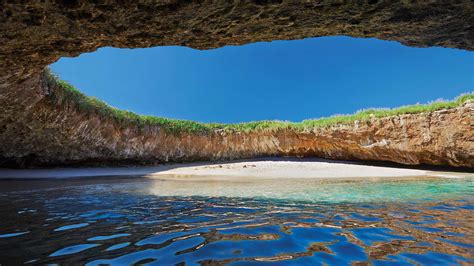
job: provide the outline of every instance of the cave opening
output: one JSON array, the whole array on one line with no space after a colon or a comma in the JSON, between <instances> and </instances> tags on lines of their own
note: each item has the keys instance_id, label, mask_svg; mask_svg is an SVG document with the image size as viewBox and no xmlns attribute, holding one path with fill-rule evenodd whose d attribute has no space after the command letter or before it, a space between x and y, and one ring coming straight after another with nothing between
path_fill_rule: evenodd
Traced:
<instances>
[{"instance_id":1,"label":"cave opening","mask_svg":"<svg viewBox=\"0 0 474 266\"><path fill-rule=\"evenodd\" d=\"M463 92L472 91L472 27L469 19L473 7L467 3L356 2L336 3L329 1L310 3L267 1L208 2L196 1L161 2L93 3L80 1L69 7L56 1L41 3L18 4L8 3L2 6L5 14L2 21L0 74L0 164L20 167L93 163L109 165L113 163L152 164L166 162L206 161L271 156L301 156L334 159L394 162L413 165L427 164L472 167L472 93L449 101L385 110L367 110L353 115L314 119L371 107L389 107L428 102L441 98L452 99ZM109 66L101 69L102 62L93 60L83 65L78 62L87 58L120 51L102 47L133 48L152 48L125 51L129 60L104 60ZM168 54L169 59L143 54L149 65L140 66L137 53L150 51ZM221 66L208 58L231 51L235 60L220 56ZM61 58L77 56L77 59L63 59L51 67L58 77L49 74L45 68ZM191 53L209 65L193 63L185 53ZM57 67L69 60L71 72ZM237 123L256 120L260 122L235 124L213 124L197 122ZM340 36L377 39L355 39ZM268 52L274 60L263 56ZM244 56L247 49L255 51Z\"/></svg>"},{"instance_id":2,"label":"cave opening","mask_svg":"<svg viewBox=\"0 0 474 266\"><path fill-rule=\"evenodd\" d=\"M297 121L340 114L346 114L373 107L392 107L429 102L440 99L452 99L463 93L470 92L474 86L471 70L474 66L474 55L466 51L448 48L416 48L404 46L396 42L338 36L297 40L253 43L241 46L230 46L209 50L196 50L185 47L173 46L135 49L103 48L91 53L85 53L75 58L63 58L50 66L53 72L89 96L93 96L117 108L154 116L203 122L235 123L262 120L278 120Z\"/></svg>"}]
</instances>

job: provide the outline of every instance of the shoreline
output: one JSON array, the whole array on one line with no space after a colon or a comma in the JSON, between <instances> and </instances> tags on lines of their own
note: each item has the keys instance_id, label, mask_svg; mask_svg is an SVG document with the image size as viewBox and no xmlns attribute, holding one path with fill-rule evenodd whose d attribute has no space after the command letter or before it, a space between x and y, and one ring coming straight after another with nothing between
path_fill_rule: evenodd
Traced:
<instances>
[{"instance_id":1,"label":"shoreline","mask_svg":"<svg viewBox=\"0 0 474 266\"><path fill-rule=\"evenodd\" d=\"M85 178L112 177L142 177L162 179L199 181L197 180L233 180L286 179L358 179L362 180L373 179L424 178L428 177L437 178L453 178L474 177L474 173L417 169L363 164L359 162L318 159L261 158L257 159L232 161L216 163L204 162L177 164L169 164L157 166L122 167L93 167L71 168L31 169L0 169L0 179L15 180L28 180Z\"/></svg>"}]
</instances>

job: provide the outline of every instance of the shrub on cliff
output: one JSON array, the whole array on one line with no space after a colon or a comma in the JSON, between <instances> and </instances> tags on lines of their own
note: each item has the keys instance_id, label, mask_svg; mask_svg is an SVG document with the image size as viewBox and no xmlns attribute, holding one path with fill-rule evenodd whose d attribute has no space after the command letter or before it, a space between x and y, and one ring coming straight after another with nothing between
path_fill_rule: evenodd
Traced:
<instances>
[{"instance_id":1,"label":"shrub on cliff","mask_svg":"<svg viewBox=\"0 0 474 266\"><path fill-rule=\"evenodd\" d=\"M47 69L44 73L44 77L50 90L49 98L58 106L78 108L77 110L87 115L97 115L104 119L112 119L121 125L126 126L134 125L142 129L148 127L158 126L170 134L193 133L207 134L216 130L249 132L267 130L292 129L300 131L316 128L322 128L342 124L348 124L358 121L364 121L372 119L405 114L411 114L425 112L432 112L438 110L458 107L468 101L474 101L474 93L463 94L452 101L437 101L426 104L420 104L412 105L391 109L386 108L362 110L350 115L337 115L323 118L303 120L302 122L293 122L273 120L257 121L251 122L230 124L214 123L203 123L192 121L171 119L153 116L140 115L132 112L115 108L96 98L87 96L66 82L61 80Z\"/></svg>"}]
</instances>

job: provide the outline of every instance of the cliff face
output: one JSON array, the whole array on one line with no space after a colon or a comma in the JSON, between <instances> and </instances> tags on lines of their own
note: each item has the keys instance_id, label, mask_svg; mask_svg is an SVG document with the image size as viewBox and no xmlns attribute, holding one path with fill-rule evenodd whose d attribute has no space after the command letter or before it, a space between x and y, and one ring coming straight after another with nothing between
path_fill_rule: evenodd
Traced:
<instances>
[{"instance_id":1,"label":"cliff face","mask_svg":"<svg viewBox=\"0 0 474 266\"><path fill-rule=\"evenodd\" d=\"M162 45L180 45L203 49L215 48L227 45L239 45L259 41L286 40L320 36L343 35L358 37L372 37L420 47L439 46L473 50L474 28L474 5L469 1L438 3L410 3L390 1L312 1L306 2L284 1L122 1L118 4L105 1L27 1L17 4L12 1L1 1L0 6L0 147L1 164L14 166L59 164L71 162L143 162L201 160L251 157L269 155L296 155L343 159L383 160L409 164L424 163L474 167L472 105L468 104L460 108L438 112L377 119L366 122L304 132L285 130L253 133L216 131L208 134L188 134L172 135L155 126L141 129L133 125L125 127L96 115L85 114L73 107L55 105L49 98L50 91L41 73L45 67L63 56L74 56L106 46L135 48Z\"/></svg>"},{"instance_id":2,"label":"cliff face","mask_svg":"<svg viewBox=\"0 0 474 266\"><path fill-rule=\"evenodd\" d=\"M35 165L47 165L90 162L101 163L154 163L168 161L184 161L247 158L262 156L313 156L326 158L387 161L409 164L426 164L474 167L474 103L468 101L461 107L432 112L371 119L367 121L358 121L354 123L304 131L298 131L290 129L266 130L247 132L217 130L205 133L192 133L170 134L157 126L140 127L136 125L123 125L99 115L82 113L72 104L56 104L51 101L51 96L57 88L52 88L43 78L33 77L18 87L8 90L8 99L14 99L0 115L0 124L4 127L0 131L0 152L3 164L16 166ZM6 104L6 98L1 98L0 104Z\"/></svg>"}]
</instances>

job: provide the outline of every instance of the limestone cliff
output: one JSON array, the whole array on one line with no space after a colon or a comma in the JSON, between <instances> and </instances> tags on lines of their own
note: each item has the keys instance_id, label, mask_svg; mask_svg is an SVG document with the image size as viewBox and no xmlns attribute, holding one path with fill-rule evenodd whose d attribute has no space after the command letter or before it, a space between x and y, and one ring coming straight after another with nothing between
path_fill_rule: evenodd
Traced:
<instances>
[{"instance_id":1,"label":"limestone cliff","mask_svg":"<svg viewBox=\"0 0 474 266\"><path fill-rule=\"evenodd\" d=\"M0 156L2 165L22 166L27 165L49 165L79 162L152 162L241 158L272 155L315 156L340 159L380 160L411 164L435 164L474 167L472 103L453 109L434 112L375 119L358 123L311 130L303 132L289 130L265 131L249 133L218 131L202 134L169 134L157 126L141 128L132 124L125 126L103 117L82 112L73 105L56 104L51 98L54 91L41 73L45 67L63 56L74 56L106 46L135 48L162 45L181 45L201 49L217 48L226 45L239 45L259 41L286 40L320 36L341 35L376 38L397 41L407 45L423 47L440 46L473 50L474 28L474 5L469 1L428 2L386 1L184 1L175 0L123 1L117 4L107 1L0 1Z\"/></svg>"},{"instance_id":2,"label":"limestone cliff","mask_svg":"<svg viewBox=\"0 0 474 266\"><path fill-rule=\"evenodd\" d=\"M183 161L249 158L261 156L312 156L337 159L389 161L405 164L424 164L474 167L474 103L468 101L459 107L431 112L386 117L305 130L288 129L243 131L215 129L209 132L187 132L169 133L159 126L140 126L133 123L120 123L99 113L81 111L73 100L56 102L52 100L62 93L62 88L43 75L32 78L3 94L14 100L5 106L6 98L0 98L4 108L0 116L0 144L1 163L8 166L51 165L94 162L100 164L123 163L157 163L169 161Z\"/></svg>"}]
</instances>

